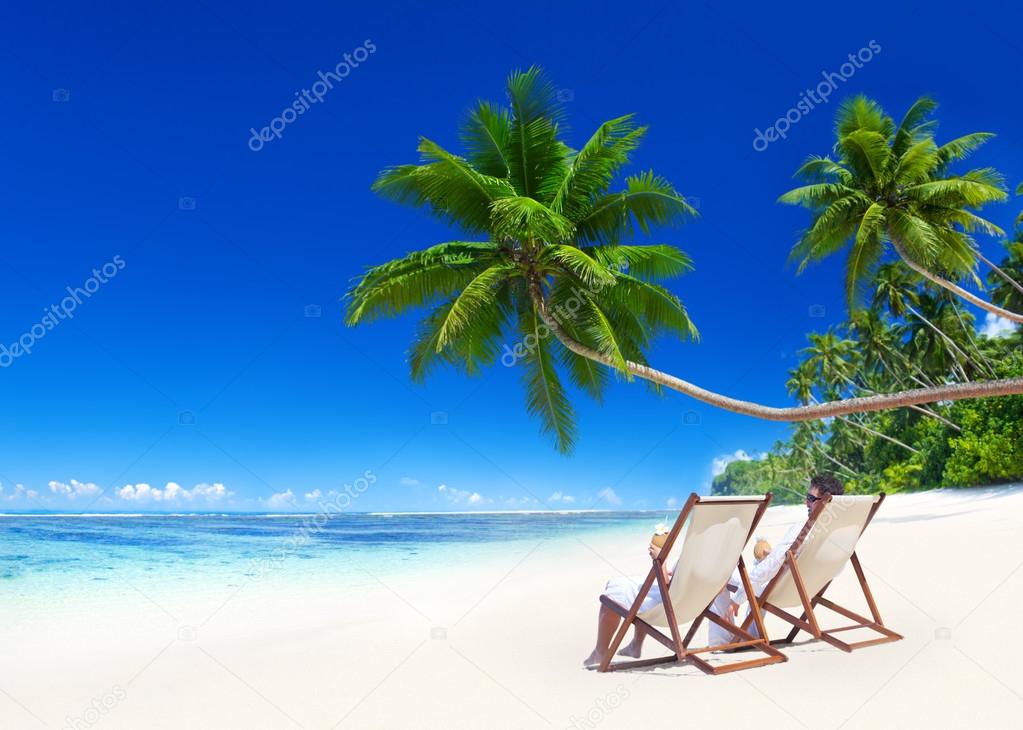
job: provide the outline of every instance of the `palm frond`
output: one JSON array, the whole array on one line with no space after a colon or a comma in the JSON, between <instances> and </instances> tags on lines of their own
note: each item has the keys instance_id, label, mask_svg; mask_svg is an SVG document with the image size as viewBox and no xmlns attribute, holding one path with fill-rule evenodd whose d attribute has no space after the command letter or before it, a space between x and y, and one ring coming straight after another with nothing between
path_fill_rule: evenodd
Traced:
<instances>
[{"instance_id":1,"label":"palm frond","mask_svg":"<svg viewBox=\"0 0 1023 730\"><path fill-rule=\"evenodd\" d=\"M888 138L879 132L867 129L855 129L839 139L837 145L852 164L857 176L863 179L883 180L887 173L892 159L891 149L888 144Z\"/></svg>"},{"instance_id":2,"label":"palm frond","mask_svg":"<svg viewBox=\"0 0 1023 730\"><path fill-rule=\"evenodd\" d=\"M869 207L860 220L854 243L850 251L846 269L846 298L850 312L860 308L861 304L862 285L868 278L882 253L884 224L886 220L885 206L875 203Z\"/></svg>"},{"instance_id":3,"label":"palm frond","mask_svg":"<svg viewBox=\"0 0 1023 730\"><path fill-rule=\"evenodd\" d=\"M409 354L410 375L414 382L422 382L437 366L445 364L450 365L470 376L478 374L485 368L494 365L500 352L500 346L511 307L507 286L499 291L495 300L489 306L479 309L472 321L445 348L439 345L440 330L454 304L454 300L449 301L435 309L421 322Z\"/></svg>"},{"instance_id":4,"label":"palm frond","mask_svg":"<svg viewBox=\"0 0 1023 730\"><path fill-rule=\"evenodd\" d=\"M615 286L601 292L599 297L615 305L634 311L641 319L642 324L649 330L649 334L668 333L678 336L682 340L699 341L699 332L689 316L687 310L679 298L664 287L626 274L618 274Z\"/></svg>"},{"instance_id":5,"label":"palm frond","mask_svg":"<svg viewBox=\"0 0 1023 730\"><path fill-rule=\"evenodd\" d=\"M555 265L555 270L560 269L570 271L576 276L590 289L598 289L615 283L615 276L600 262L584 250L568 245L549 245L544 247L539 258L541 264L548 266Z\"/></svg>"},{"instance_id":6,"label":"palm frond","mask_svg":"<svg viewBox=\"0 0 1023 730\"><path fill-rule=\"evenodd\" d=\"M563 113L557 101L557 89L543 74L539 67L534 66L524 72L514 72L508 79L507 89L512 113L508 137L510 179L519 195L539 199L539 192L546 179L562 179L567 166L565 160L566 146L558 140L558 129Z\"/></svg>"},{"instance_id":7,"label":"palm frond","mask_svg":"<svg viewBox=\"0 0 1023 730\"><path fill-rule=\"evenodd\" d=\"M384 170L371 187L374 191L396 202L418 206L427 206L433 214L450 223L455 223L473 232L487 231L489 224L488 206L495 200L514 194L514 190L505 180L480 173L463 159L449 153L428 139L422 137L419 148L424 165L404 165Z\"/></svg>"},{"instance_id":8,"label":"palm frond","mask_svg":"<svg viewBox=\"0 0 1023 730\"><path fill-rule=\"evenodd\" d=\"M910 145L898 159L893 175L896 184L907 185L921 183L929 179L938 163L937 147L932 139L926 138Z\"/></svg>"},{"instance_id":9,"label":"palm frond","mask_svg":"<svg viewBox=\"0 0 1023 730\"><path fill-rule=\"evenodd\" d=\"M542 203L532 198L523 196L511 196L495 200L490 207L491 214L490 223L492 234L500 240L531 240L536 239L551 244L571 240L575 233L574 225L568 219L550 209Z\"/></svg>"},{"instance_id":10,"label":"palm frond","mask_svg":"<svg viewBox=\"0 0 1023 730\"><path fill-rule=\"evenodd\" d=\"M946 207L967 207L978 208L992 202L1000 202L1007 199L1007 194L1001 186L1001 181L996 178L992 180L986 171L976 171L978 175L969 178L970 173L960 177L953 177L925 182L910 186L904 189L904 194L920 202Z\"/></svg>"},{"instance_id":11,"label":"palm frond","mask_svg":"<svg viewBox=\"0 0 1023 730\"><path fill-rule=\"evenodd\" d=\"M876 133L885 138L890 137L894 131L894 124L890 117L886 115L878 103L862 95L858 95L845 100L840 104L836 117L836 137L841 139L858 130L863 130Z\"/></svg>"},{"instance_id":12,"label":"palm frond","mask_svg":"<svg viewBox=\"0 0 1023 730\"><path fill-rule=\"evenodd\" d=\"M697 213L666 179L650 171L626 178L626 188L624 192L599 197L594 201L592 209L576 223L579 234L584 240L602 243L617 243L623 235L634 233L636 228L648 234L652 227L676 223Z\"/></svg>"},{"instance_id":13,"label":"palm frond","mask_svg":"<svg viewBox=\"0 0 1023 730\"><path fill-rule=\"evenodd\" d=\"M940 167L944 168L954 161L965 159L974 151L996 135L992 133L979 132L962 136L940 146L937 150L937 156Z\"/></svg>"},{"instance_id":14,"label":"palm frond","mask_svg":"<svg viewBox=\"0 0 1023 730\"><path fill-rule=\"evenodd\" d=\"M845 185L852 181L852 175L844 166L828 157L811 155L796 172L794 177L813 182L829 182L836 181Z\"/></svg>"},{"instance_id":15,"label":"palm frond","mask_svg":"<svg viewBox=\"0 0 1023 730\"><path fill-rule=\"evenodd\" d=\"M483 310L498 306L497 288L506 282L509 277L517 271L517 267L506 263L500 263L487 268L472 279L453 300L438 329L436 346L438 351L448 345L470 327Z\"/></svg>"},{"instance_id":16,"label":"palm frond","mask_svg":"<svg viewBox=\"0 0 1023 730\"><path fill-rule=\"evenodd\" d=\"M528 412L540 419L542 433L553 434L558 449L563 454L571 452L577 435L574 412L558 375L549 335L537 312L531 308L519 315L520 332L528 338L531 344L521 361L524 368L523 381L526 391L526 404Z\"/></svg>"},{"instance_id":17,"label":"palm frond","mask_svg":"<svg viewBox=\"0 0 1023 730\"><path fill-rule=\"evenodd\" d=\"M468 114L461 131L461 139L466 149L469 162L482 174L500 178L508 178L510 174L509 155L510 157L509 143L511 120L510 112L506 109L482 100Z\"/></svg>"},{"instance_id":18,"label":"palm frond","mask_svg":"<svg viewBox=\"0 0 1023 730\"><path fill-rule=\"evenodd\" d=\"M678 277L693 270L692 258L676 247L662 244L654 245L608 245L584 248L592 257L607 267L619 271L624 271L640 279L660 280Z\"/></svg>"},{"instance_id":19,"label":"palm frond","mask_svg":"<svg viewBox=\"0 0 1023 730\"><path fill-rule=\"evenodd\" d=\"M371 268L346 295L346 323L350 326L360 323L368 323L380 317L396 316L411 308L427 305L461 290L494 260L496 248L493 244L478 244L467 242L457 242L438 246Z\"/></svg>"},{"instance_id":20,"label":"palm frond","mask_svg":"<svg viewBox=\"0 0 1023 730\"><path fill-rule=\"evenodd\" d=\"M897 157L901 156L913 144L921 138L929 136L934 130L934 123L927 120L938 106L936 101L926 96L920 96L907 111L896 131L892 145L892 153Z\"/></svg>"},{"instance_id":21,"label":"palm frond","mask_svg":"<svg viewBox=\"0 0 1023 730\"><path fill-rule=\"evenodd\" d=\"M566 214L569 218L585 213L592 199L599 194L605 193L618 170L628 162L630 153L638 146L646 131L646 127L638 127L634 122L634 115L629 114L603 123L573 158L564 176L553 189L541 191L541 199L551 198L551 209Z\"/></svg>"}]
</instances>

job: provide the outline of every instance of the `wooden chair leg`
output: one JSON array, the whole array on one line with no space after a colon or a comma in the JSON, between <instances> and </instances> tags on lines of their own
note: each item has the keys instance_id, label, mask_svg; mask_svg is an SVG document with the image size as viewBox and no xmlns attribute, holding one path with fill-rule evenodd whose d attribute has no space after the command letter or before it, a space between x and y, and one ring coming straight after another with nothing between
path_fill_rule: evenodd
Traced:
<instances>
[{"instance_id":1,"label":"wooden chair leg","mask_svg":"<svg viewBox=\"0 0 1023 730\"><path fill-rule=\"evenodd\" d=\"M803 606L807 622L812 630L813 637L820 639L821 633L810 598L807 593L806 588L798 569L794 555L790 550L786 556L794 583Z\"/></svg>"}]
</instances>

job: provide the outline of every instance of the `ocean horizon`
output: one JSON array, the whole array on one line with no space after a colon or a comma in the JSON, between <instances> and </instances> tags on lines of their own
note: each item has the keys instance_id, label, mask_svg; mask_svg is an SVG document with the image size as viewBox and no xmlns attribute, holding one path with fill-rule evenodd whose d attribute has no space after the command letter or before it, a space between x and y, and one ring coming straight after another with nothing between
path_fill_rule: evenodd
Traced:
<instances>
[{"instance_id":1,"label":"ocean horizon","mask_svg":"<svg viewBox=\"0 0 1023 730\"><path fill-rule=\"evenodd\" d=\"M636 535L637 550L643 550L644 535L675 513L662 511L548 510L527 512L447 513L391 513L351 512L329 515L322 513L33 513L0 515L0 583L5 589L8 609L39 617L65 610L68 600L102 606L116 605L140 593L161 603L184 596L202 599L257 585L269 590L314 591L327 585L347 585L356 589L379 576L397 576L490 562L530 551L539 543L553 544L592 535Z\"/></svg>"}]
</instances>

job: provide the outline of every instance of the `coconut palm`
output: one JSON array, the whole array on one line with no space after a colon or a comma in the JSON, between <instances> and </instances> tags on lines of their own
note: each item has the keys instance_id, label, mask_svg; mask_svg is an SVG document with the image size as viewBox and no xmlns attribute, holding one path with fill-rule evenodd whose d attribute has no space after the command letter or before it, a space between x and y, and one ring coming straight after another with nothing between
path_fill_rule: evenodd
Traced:
<instances>
[{"instance_id":1,"label":"coconut palm","mask_svg":"<svg viewBox=\"0 0 1023 730\"><path fill-rule=\"evenodd\" d=\"M992 168L976 168L959 175L949 173L952 163L965 158L994 135L987 133L970 133L939 146L934 139L935 122L930 118L937 104L926 96L915 101L898 127L876 102L858 95L840 105L836 123L836 158L812 156L796 173L809 183L781 195L780 202L805 206L813 211L813 222L794 247L791 255L801 264L799 269L848 247L845 287L850 309L858 308L863 290L869 286L872 272L889 244L904 263L926 279L993 313L1023 323L1023 314L1000 308L954 283L968 276L980 284L975 271L978 260L998 269L982 256L971 234L978 232L1003 236L1001 229L975 213L986 204L1007 199L1003 178Z\"/></svg>"},{"instance_id":2,"label":"coconut palm","mask_svg":"<svg viewBox=\"0 0 1023 730\"><path fill-rule=\"evenodd\" d=\"M856 384L853 379L860 366L860 357L855 341L840 336L830 329L824 333L811 333L807 336L811 345L800 352L807 357L806 362L810 368L816 372L819 381L824 384L830 393L838 394L847 389L851 388L855 390Z\"/></svg>"},{"instance_id":3,"label":"coconut palm","mask_svg":"<svg viewBox=\"0 0 1023 730\"><path fill-rule=\"evenodd\" d=\"M610 190L646 131L629 114L603 123L577 151L562 140L562 117L554 89L537 68L511 74L507 87L509 108L480 101L470 112L461 133L465 156L454 155L426 137L419 140L420 163L388 168L378 177L373 190L393 200L424 208L467 234L372 268L359 277L347 296L346 322L351 326L422 307L428 310L409 354L412 378L421 380L438 365L450 365L472 374L498 361L523 367L528 406L565 451L575 439L575 422L563 377L597 398L608 384L608 369L627 379L637 377L731 411L777 421L801 421L937 401L1023 392L1023 377L962 386L949 385L786 408L772 407L724 396L649 366L645 356L654 337L663 333L690 340L697 334L682 302L661 283L691 269L690 257L670 245L630 245L629 237L694 216L694 210L667 180L651 171L626 177L620 189Z\"/></svg>"},{"instance_id":4,"label":"coconut palm","mask_svg":"<svg viewBox=\"0 0 1023 730\"><path fill-rule=\"evenodd\" d=\"M531 294L534 288L543 290L544 301L570 337L598 353L615 370L629 378L628 362L646 366L645 351L659 333L694 339L698 333L680 300L658 282L690 271L692 261L680 249L665 245L622 245L623 237L695 215L695 211L665 179L650 171L626 178L623 190L608 192L612 181L646 132L629 114L603 123L578 152L559 139L561 116L554 87L534 68L509 78L510 111L482 101L470 113L461 132L467 157L455 156L427 138L419 140L420 164L385 169L373 186L378 193L397 201L427 207L437 216L487 240L442 243L369 270L350 293L347 318L350 325L426 305L435 307L422 323L410 355L411 377L421 381L437 364L446 363L472 374L502 358L503 362L523 366L528 411L540 418L544 432L552 433L560 450L569 451L575 439L575 417L561 373L598 400L606 388L609 371L551 338Z\"/></svg>"},{"instance_id":5,"label":"coconut palm","mask_svg":"<svg viewBox=\"0 0 1023 730\"><path fill-rule=\"evenodd\" d=\"M910 316L916 321L930 329L944 342L944 346L957 356L950 361L961 380L965 382L969 379L959 360L969 360L969 356L964 352L956 341L919 309L922 295L918 289L919 280L904 268L895 263L879 266L874 276L875 287L871 304L874 310L886 309L895 317L904 318ZM924 366L928 363L912 360L923 371L933 375L935 371Z\"/></svg>"},{"instance_id":6,"label":"coconut palm","mask_svg":"<svg viewBox=\"0 0 1023 730\"><path fill-rule=\"evenodd\" d=\"M786 383L787 391L802 403L819 403L814 393L815 389L821 389L828 398L847 390L856 393L867 389L854 381L853 377L860 369L862 358L855 341L842 338L830 330L824 334L812 333L808 336L811 345L800 352L806 357L796 369L789 371L789 379ZM836 419L850 427L890 442L914 453L916 449L893 437L878 431L862 421L840 414ZM863 447L862 443L845 430L843 434L850 440L856 441L857 447Z\"/></svg>"},{"instance_id":7,"label":"coconut palm","mask_svg":"<svg viewBox=\"0 0 1023 730\"><path fill-rule=\"evenodd\" d=\"M847 326L850 334L856 340L863 359L863 366L870 371L886 375L891 380L903 385L908 375L905 362L897 357L901 341L901 333L883 312L871 308L852 312Z\"/></svg>"}]
</instances>

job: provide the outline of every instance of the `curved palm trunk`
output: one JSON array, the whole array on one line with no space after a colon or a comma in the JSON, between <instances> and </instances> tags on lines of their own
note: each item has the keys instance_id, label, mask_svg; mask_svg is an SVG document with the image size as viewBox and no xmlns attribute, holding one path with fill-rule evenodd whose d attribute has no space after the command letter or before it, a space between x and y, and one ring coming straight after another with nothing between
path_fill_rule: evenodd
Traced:
<instances>
[{"instance_id":1,"label":"curved palm trunk","mask_svg":"<svg viewBox=\"0 0 1023 730\"><path fill-rule=\"evenodd\" d=\"M708 390L672 375L642 364L626 361L626 369L628 373L684 394L724 410L772 421L795 422L820 419L853 413L864 413L939 401L951 401L972 398L1023 394L1023 377L990 381L975 382L917 389L886 394L833 401L811 406L773 407L729 397ZM543 295L539 279L530 282L530 294L538 313L554 335L565 347L579 355L613 368L617 369L612 360L598 351L573 339L550 313Z\"/></svg>"},{"instance_id":2,"label":"curved palm trunk","mask_svg":"<svg viewBox=\"0 0 1023 730\"><path fill-rule=\"evenodd\" d=\"M955 294L986 311L1018 323L1023 323L1023 314L1013 312L1000 307L937 275L912 260L898 242L892 238L892 244L902 260L914 271L933 283Z\"/></svg>"},{"instance_id":3,"label":"curved palm trunk","mask_svg":"<svg viewBox=\"0 0 1023 730\"><path fill-rule=\"evenodd\" d=\"M976 253L977 258L979 259L992 269L997 275L1006 281L1019 292L1023 294L1023 285L1022 285L1010 275L985 257L978 251Z\"/></svg>"},{"instance_id":4,"label":"curved palm trunk","mask_svg":"<svg viewBox=\"0 0 1023 730\"><path fill-rule=\"evenodd\" d=\"M932 417L948 425L955 427L957 431L961 430L956 427L951 422L929 409L919 405L909 405L908 408L927 416ZM858 390L866 391L870 396L879 395L879 392L865 386L858 384L847 376L842 375L843 378L853 391ZM877 433L875 435L888 439L915 452L916 450L899 441L893 440L883 434ZM969 380L963 372L965 382Z\"/></svg>"}]
</instances>

